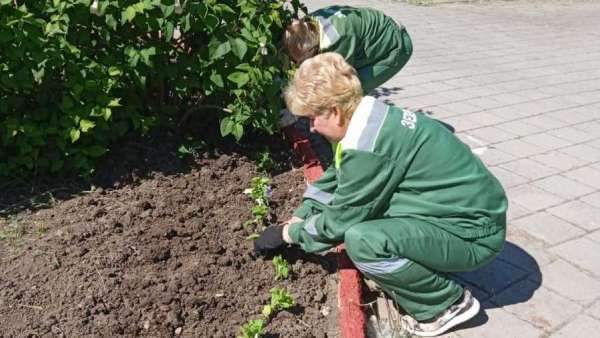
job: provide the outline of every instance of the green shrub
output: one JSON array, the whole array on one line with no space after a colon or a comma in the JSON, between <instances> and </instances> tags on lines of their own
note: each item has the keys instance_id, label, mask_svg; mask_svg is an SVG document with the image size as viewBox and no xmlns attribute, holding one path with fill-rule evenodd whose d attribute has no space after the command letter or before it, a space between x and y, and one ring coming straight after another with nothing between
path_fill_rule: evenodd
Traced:
<instances>
[{"instance_id":1,"label":"green shrub","mask_svg":"<svg viewBox=\"0 0 600 338\"><path fill-rule=\"evenodd\" d=\"M249 127L270 133L274 131L281 102L279 95L285 80L287 59L281 55L278 48L281 33L300 5L298 0L292 0L292 10L285 9L285 1L239 0L220 1L130 0L99 1L93 5L92 0L0 0L0 159L0 177L73 170L86 174L92 173L96 159L103 155L128 132L143 134L158 126L174 127L195 118L219 120L222 136L231 134L239 141Z\"/></svg>"}]
</instances>

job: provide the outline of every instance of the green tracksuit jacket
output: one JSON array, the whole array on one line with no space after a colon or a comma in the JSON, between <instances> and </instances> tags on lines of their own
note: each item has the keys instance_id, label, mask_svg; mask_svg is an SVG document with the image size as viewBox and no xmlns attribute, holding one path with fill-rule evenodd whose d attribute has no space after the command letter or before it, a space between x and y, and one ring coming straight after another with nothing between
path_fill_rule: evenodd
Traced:
<instances>
[{"instance_id":1,"label":"green tracksuit jacket","mask_svg":"<svg viewBox=\"0 0 600 338\"><path fill-rule=\"evenodd\" d=\"M366 93L381 85L395 74L406 64L412 53L412 45L410 37L403 26L398 24L378 10L366 8L355 8L347 6L330 6L316 11L310 14L318 22L320 41L319 48L320 52L335 52L341 54L357 71L365 92Z\"/></svg>"},{"instance_id":2,"label":"green tracksuit jacket","mask_svg":"<svg viewBox=\"0 0 600 338\"><path fill-rule=\"evenodd\" d=\"M362 100L353 115L344 139L339 143L335 166L330 167L322 178L308 187L301 206L296 210L295 215L305 220L290 227L290 237L306 251L321 251L344 241L344 233L354 225L369 220L400 217L409 217L419 219L464 239L474 239L491 235L505 228L507 203L504 191L499 182L465 144L438 122L421 113L417 113L387 105L368 96Z\"/></svg>"},{"instance_id":3,"label":"green tracksuit jacket","mask_svg":"<svg viewBox=\"0 0 600 338\"><path fill-rule=\"evenodd\" d=\"M348 255L360 271L374 281L415 319L426 320L435 317L461 297L464 289L447 274L472 270L489 263L502 249L505 238L507 200L501 185L469 148L444 126L423 114L385 105L371 97L364 97L353 115L345 136L338 145L335 157L335 166L331 166L321 179L308 187L301 205L294 214L305 220L291 225L289 231L291 239L306 251L321 251L343 242Z\"/></svg>"}]
</instances>

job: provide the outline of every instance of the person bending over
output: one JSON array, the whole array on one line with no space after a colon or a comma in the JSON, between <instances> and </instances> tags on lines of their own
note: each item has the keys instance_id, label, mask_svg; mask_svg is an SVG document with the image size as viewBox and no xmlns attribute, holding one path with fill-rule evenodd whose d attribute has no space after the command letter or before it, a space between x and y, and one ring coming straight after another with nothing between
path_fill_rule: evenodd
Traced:
<instances>
[{"instance_id":1,"label":"person bending over","mask_svg":"<svg viewBox=\"0 0 600 338\"><path fill-rule=\"evenodd\" d=\"M335 52L341 54L350 65L356 69L365 94L384 83L399 71L408 61L412 54L412 42L404 26L397 24L394 20L377 10L369 8L356 8L348 6L329 6L311 13L299 20L293 20L288 26L284 34L283 42L286 52L294 62L299 65L304 61L320 53L329 52Z\"/></svg>"}]
</instances>

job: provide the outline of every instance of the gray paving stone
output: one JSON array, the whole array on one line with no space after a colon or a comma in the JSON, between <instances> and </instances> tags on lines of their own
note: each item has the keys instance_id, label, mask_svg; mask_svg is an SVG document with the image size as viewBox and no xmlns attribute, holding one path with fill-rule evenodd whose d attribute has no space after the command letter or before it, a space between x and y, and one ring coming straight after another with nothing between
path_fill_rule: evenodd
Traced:
<instances>
[{"instance_id":1,"label":"gray paving stone","mask_svg":"<svg viewBox=\"0 0 600 338\"><path fill-rule=\"evenodd\" d=\"M495 143L508 140L513 139L517 137L517 135L511 133L496 127L491 126L489 127L484 127L471 130L467 133L477 138L488 142L489 143Z\"/></svg>"},{"instance_id":2,"label":"gray paving stone","mask_svg":"<svg viewBox=\"0 0 600 338\"><path fill-rule=\"evenodd\" d=\"M500 165L501 167L526 178L529 180L535 180L555 174L559 171L554 168L546 166L527 158L523 158Z\"/></svg>"},{"instance_id":3,"label":"gray paving stone","mask_svg":"<svg viewBox=\"0 0 600 338\"><path fill-rule=\"evenodd\" d=\"M528 274L526 271L517 268L501 260L496 259L489 264L475 271L460 273L456 274L456 277L478 287L493 297L500 292L501 292L511 285L520 280L525 279Z\"/></svg>"},{"instance_id":4,"label":"gray paving stone","mask_svg":"<svg viewBox=\"0 0 600 338\"><path fill-rule=\"evenodd\" d=\"M531 281L525 280L496 296L492 301L501 304L507 304L502 307L507 311L545 331L549 331L553 330L581 311L582 307L578 304L555 293Z\"/></svg>"},{"instance_id":5,"label":"gray paving stone","mask_svg":"<svg viewBox=\"0 0 600 338\"><path fill-rule=\"evenodd\" d=\"M559 259L548 265L541 267L543 278L543 285L557 292L567 298L585 305L590 304L596 299L600 293L600 281L589 274L583 272L573 265L561 259Z\"/></svg>"},{"instance_id":6,"label":"gray paving stone","mask_svg":"<svg viewBox=\"0 0 600 338\"><path fill-rule=\"evenodd\" d=\"M600 230L597 230L587 235L587 238L596 242L600 243Z\"/></svg>"},{"instance_id":7,"label":"gray paving stone","mask_svg":"<svg viewBox=\"0 0 600 338\"><path fill-rule=\"evenodd\" d=\"M600 208L600 192L595 192L595 193L584 196L580 198L580 200L597 208Z\"/></svg>"},{"instance_id":8,"label":"gray paving stone","mask_svg":"<svg viewBox=\"0 0 600 338\"><path fill-rule=\"evenodd\" d=\"M544 152L544 149L526 142L522 141L518 139L506 141L493 145L498 149L504 152L512 155L518 158L526 157L530 156Z\"/></svg>"},{"instance_id":9,"label":"gray paving stone","mask_svg":"<svg viewBox=\"0 0 600 338\"><path fill-rule=\"evenodd\" d=\"M544 129L530 124L525 123L519 120L517 120L496 125L496 127L516 135L521 136L525 136L542 132L544 131Z\"/></svg>"},{"instance_id":10,"label":"gray paving stone","mask_svg":"<svg viewBox=\"0 0 600 338\"><path fill-rule=\"evenodd\" d=\"M595 318L596 319L600 320L600 300L598 301L596 301L591 307L587 308L585 312L589 315Z\"/></svg>"},{"instance_id":11,"label":"gray paving stone","mask_svg":"<svg viewBox=\"0 0 600 338\"><path fill-rule=\"evenodd\" d=\"M499 101L494 99L490 97L475 97L477 98L472 98L465 101L465 103L479 107L483 109L490 109L500 107L505 105L506 104L501 101Z\"/></svg>"},{"instance_id":12,"label":"gray paving stone","mask_svg":"<svg viewBox=\"0 0 600 338\"><path fill-rule=\"evenodd\" d=\"M481 312L469 322L458 327L457 333L464 338L496 338L500 336L505 337L534 338L540 337L544 332L531 324L500 308L497 308L484 302L483 306L485 310Z\"/></svg>"},{"instance_id":13,"label":"gray paving stone","mask_svg":"<svg viewBox=\"0 0 600 338\"><path fill-rule=\"evenodd\" d=\"M552 251L564 259L585 269L600 278L600 261L597 254L600 252L600 243L598 243L586 238L578 238L580 239L575 239L552 248ZM596 297L599 293L595 293Z\"/></svg>"},{"instance_id":14,"label":"gray paving stone","mask_svg":"<svg viewBox=\"0 0 600 338\"><path fill-rule=\"evenodd\" d=\"M548 117L563 121L567 123L572 125L594 120L598 118L597 115L592 112L588 111L585 108L580 107L573 109L574 108L552 112L547 114Z\"/></svg>"},{"instance_id":15,"label":"gray paving stone","mask_svg":"<svg viewBox=\"0 0 600 338\"><path fill-rule=\"evenodd\" d=\"M484 153L479 155L479 156L486 165L492 166L508 162L517 158L510 154L508 154L493 147L489 147Z\"/></svg>"},{"instance_id":16,"label":"gray paving stone","mask_svg":"<svg viewBox=\"0 0 600 338\"><path fill-rule=\"evenodd\" d=\"M564 201L564 199L547 192L532 185L528 184L524 184L513 188L508 189L508 197L526 209L532 211L542 210L558 204Z\"/></svg>"},{"instance_id":17,"label":"gray paving stone","mask_svg":"<svg viewBox=\"0 0 600 338\"><path fill-rule=\"evenodd\" d=\"M540 268L548 265L560 258L546 248L547 244L522 230L515 227L510 223L507 230L507 239L504 248L498 256L498 259L502 260L512 265L517 266L521 269L528 272L527 279L540 282L542 279Z\"/></svg>"},{"instance_id":18,"label":"gray paving stone","mask_svg":"<svg viewBox=\"0 0 600 338\"><path fill-rule=\"evenodd\" d=\"M449 124L453 127L454 127L457 132L466 131L473 129L482 127L482 124L480 122L472 120L468 117L460 116L453 116L455 117L451 117L444 119L444 123L445 122Z\"/></svg>"},{"instance_id":19,"label":"gray paving stone","mask_svg":"<svg viewBox=\"0 0 600 338\"><path fill-rule=\"evenodd\" d=\"M594 139L594 136L579 129L569 126L570 127L565 127L549 131L547 132L554 136L576 143L588 141Z\"/></svg>"},{"instance_id":20,"label":"gray paving stone","mask_svg":"<svg viewBox=\"0 0 600 338\"><path fill-rule=\"evenodd\" d=\"M468 114L463 116L483 126L487 126L494 125L505 122L506 118L500 115L494 114L490 112L484 111Z\"/></svg>"},{"instance_id":21,"label":"gray paving stone","mask_svg":"<svg viewBox=\"0 0 600 338\"><path fill-rule=\"evenodd\" d=\"M597 335L600 330L600 321L586 315L580 315L556 332L549 337L553 337L584 338L589 338Z\"/></svg>"},{"instance_id":22,"label":"gray paving stone","mask_svg":"<svg viewBox=\"0 0 600 338\"><path fill-rule=\"evenodd\" d=\"M596 140L589 141L587 144L590 146L597 148L600 148L600 139L596 139Z\"/></svg>"},{"instance_id":23,"label":"gray paving stone","mask_svg":"<svg viewBox=\"0 0 600 338\"><path fill-rule=\"evenodd\" d=\"M546 153L532 156L530 158L538 162L557 169L561 171L566 171L584 165L586 162L575 157L570 156L560 152L553 151Z\"/></svg>"},{"instance_id":24,"label":"gray paving stone","mask_svg":"<svg viewBox=\"0 0 600 338\"><path fill-rule=\"evenodd\" d=\"M595 162L600 161L600 149L595 147L584 144L579 144L560 149L559 151L566 154L588 162Z\"/></svg>"},{"instance_id":25,"label":"gray paving stone","mask_svg":"<svg viewBox=\"0 0 600 338\"><path fill-rule=\"evenodd\" d=\"M566 199L571 199L585 195L586 195L596 190L595 189L586 185L560 175L555 175L531 183L532 184L555 195L562 197Z\"/></svg>"},{"instance_id":26,"label":"gray paving stone","mask_svg":"<svg viewBox=\"0 0 600 338\"><path fill-rule=\"evenodd\" d=\"M586 232L546 212L538 212L511 222L511 226L515 226L540 239L552 245L561 242L584 235Z\"/></svg>"},{"instance_id":27,"label":"gray paving stone","mask_svg":"<svg viewBox=\"0 0 600 338\"><path fill-rule=\"evenodd\" d=\"M592 120L582 123L574 125L573 126L573 127L583 131L595 137L596 138L600 137L600 122L598 122L598 109L600 109L600 107L594 109L594 112L591 112L595 118L596 119Z\"/></svg>"},{"instance_id":28,"label":"gray paving stone","mask_svg":"<svg viewBox=\"0 0 600 338\"><path fill-rule=\"evenodd\" d=\"M564 173L564 175L572 179L580 182L589 186L591 186L597 189L600 189L600 170L596 170L590 167L580 167L582 168L575 169Z\"/></svg>"},{"instance_id":29,"label":"gray paving stone","mask_svg":"<svg viewBox=\"0 0 600 338\"><path fill-rule=\"evenodd\" d=\"M514 220L522 217L531 213L532 213L532 211L522 206L517 203L513 202L511 198L509 198L509 203L507 212L507 216L508 220ZM504 186L505 190L509 188Z\"/></svg>"},{"instance_id":30,"label":"gray paving stone","mask_svg":"<svg viewBox=\"0 0 600 338\"><path fill-rule=\"evenodd\" d=\"M528 181L528 179L522 176L516 174L499 166L494 167L488 168L500 182L505 189L522 184Z\"/></svg>"},{"instance_id":31,"label":"gray paving stone","mask_svg":"<svg viewBox=\"0 0 600 338\"><path fill-rule=\"evenodd\" d=\"M561 205L547 209L548 212L582 228L588 230L594 230L600 228L600 209L594 207L586 203L578 201L572 201Z\"/></svg>"},{"instance_id":32,"label":"gray paving stone","mask_svg":"<svg viewBox=\"0 0 600 338\"><path fill-rule=\"evenodd\" d=\"M521 140L525 142L533 144L547 151L570 146L571 144L570 142L556 137L546 133L539 133L541 134L530 135L522 137Z\"/></svg>"},{"instance_id":33,"label":"gray paving stone","mask_svg":"<svg viewBox=\"0 0 600 338\"><path fill-rule=\"evenodd\" d=\"M543 115L537 115L521 120L522 122L536 126L541 128L544 130L557 129L565 126L570 123Z\"/></svg>"}]
</instances>

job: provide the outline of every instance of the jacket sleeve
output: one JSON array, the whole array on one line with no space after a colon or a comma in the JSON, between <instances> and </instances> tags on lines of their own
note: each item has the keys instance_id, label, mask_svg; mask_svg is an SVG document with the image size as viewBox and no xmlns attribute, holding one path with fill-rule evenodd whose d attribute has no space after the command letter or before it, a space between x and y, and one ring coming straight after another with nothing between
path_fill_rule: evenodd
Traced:
<instances>
[{"instance_id":1,"label":"jacket sleeve","mask_svg":"<svg viewBox=\"0 0 600 338\"><path fill-rule=\"evenodd\" d=\"M294 212L294 216L304 219L306 219L314 214L322 212L324 206L330 203L333 197L334 192L337 186L336 170L332 164L323 174L319 179L311 184L309 184L303 196L303 200L299 208Z\"/></svg>"},{"instance_id":2,"label":"jacket sleeve","mask_svg":"<svg viewBox=\"0 0 600 338\"><path fill-rule=\"evenodd\" d=\"M354 225L375 218L380 217L387 208L392 195L403 178L405 169L403 165L389 158L370 152L354 150L345 150L342 154L342 164L339 170L337 184L330 203L322 205L322 209L301 222L291 225L289 231L290 236L294 243L299 244L303 250L311 252L322 250L324 244L334 245L343 242L345 232Z\"/></svg>"}]
</instances>

